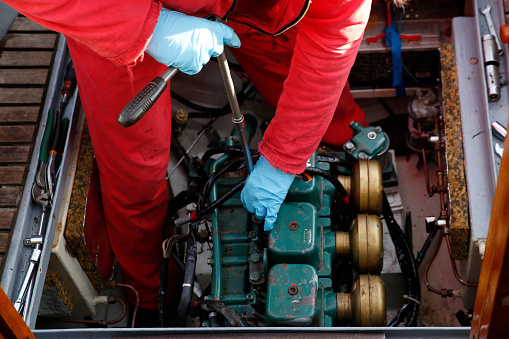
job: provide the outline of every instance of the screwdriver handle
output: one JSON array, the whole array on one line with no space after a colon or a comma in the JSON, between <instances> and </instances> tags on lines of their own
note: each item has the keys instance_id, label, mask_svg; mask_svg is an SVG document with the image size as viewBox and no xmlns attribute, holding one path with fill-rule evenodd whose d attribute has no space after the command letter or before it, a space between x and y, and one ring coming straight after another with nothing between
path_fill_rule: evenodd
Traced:
<instances>
[{"instance_id":1,"label":"screwdriver handle","mask_svg":"<svg viewBox=\"0 0 509 339\"><path fill-rule=\"evenodd\" d=\"M119 124L124 127L129 127L137 123L155 103L166 88L169 80L177 73L177 69L173 67L169 67L160 77L157 77L144 87L123 109L120 113L118 119Z\"/></svg>"},{"instance_id":2,"label":"screwdriver handle","mask_svg":"<svg viewBox=\"0 0 509 339\"><path fill-rule=\"evenodd\" d=\"M40 150L39 159L41 162L45 162L48 160L49 148L54 119L54 110L50 108L48 112L48 116L45 129L42 140Z\"/></svg>"},{"instance_id":3,"label":"screwdriver handle","mask_svg":"<svg viewBox=\"0 0 509 339\"><path fill-rule=\"evenodd\" d=\"M495 136L501 140L504 141L507 134L507 130L506 129L502 124L497 121L494 121L492 124L492 131Z\"/></svg>"},{"instance_id":4,"label":"screwdriver handle","mask_svg":"<svg viewBox=\"0 0 509 339\"><path fill-rule=\"evenodd\" d=\"M64 85L61 93L65 95L66 93L69 98L71 96L76 86L76 78L75 71L73 67L73 64L72 59L68 64L66 68L64 79Z\"/></svg>"}]
</instances>

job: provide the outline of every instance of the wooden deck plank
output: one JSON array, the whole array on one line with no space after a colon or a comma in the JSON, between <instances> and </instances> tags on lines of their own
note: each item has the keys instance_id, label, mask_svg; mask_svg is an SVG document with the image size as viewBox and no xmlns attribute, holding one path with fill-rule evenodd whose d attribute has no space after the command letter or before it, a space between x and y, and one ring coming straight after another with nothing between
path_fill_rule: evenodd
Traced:
<instances>
[{"instance_id":1,"label":"wooden deck plank","mask_svg":"<svg viewBox=\"0 0 509 339\"><path fill-rule=\"evenodd\" d=\"M0 71L0 85L45 85L48 74L48 69L44 68L42 69L4 69Z\"/></svg>"},{"instance_id":2,"label":"wooden deck plank","mask_svg":"<svg viewBox=\"0 0 509 339\"><path fill-rule=\"evenodd\" d=\"M9 30L10 32L21 31L48 31L50 30L46 28L26 17L19 16L13 23L10 28Z\"/></svg>"},{"instance_id":3,"label":"wooden deck plank","mask_svg":"<svg viewBox=\"0 0 509 339\"><path fill-rule=\"evenodd\" d=\"M14 209L0 209L0 229L3 230L10 230L13 224L15 213L16 215L16 210Z\"/></svg>"},{"instance_id":4,"label":"wooden deck plank","mask_svg":"<svg viewBox=\"0 0 509 339\"><path fill-rule=\"evenodd\" d=\"M35 125L31 125L9 126L11 125L3 126L0 125L0 141L6 143L30 143L32 142L35 129Z\"/></svg>"},{"instance_id":5,"label":"wooden deck plank","mask_svg":"<svg viewBox=\"0 0 509 339\"><path fill-rule=\"evenodd\" d=\"M21 197L22 189L21 187L9 187L3 186L5 187L0 187L0 206L7 207L17 207L20 197Z\"/></svg>"},{"instance_id":6,"label":"wooden deck plank","mask_svg":"<svg viewBox=\"0 0 509 339\"><path fill-rule=\"evenodd\" d=\"M53 49L58 35L52 32L40 34L22 33L7 33L0 43L0 48L5 49Z\"/></svg>"},{"instance_id":7,"label":"wooden deck plank","mask_svg":"<svg viewBox=\"0 0 509 339\"><path fill-rule=\"evenodd\" d=\"M28 162L28 158L30 153L31 146L27 145L18 145L14 146L0 146L0 161L4 163L23 163Z\"/></svg>"},{"instance_id":8,"label":"wooden deck plank","mask_svg":"<svg viewBox=\"0 0 509 339\"><path fill-rule=\"evenodd\" d=\"M0 67L12 66L19 67L26 66L35 67L47 67L51 64L53 52L49 51L3 51L0 55Z\"/></svg>"},{"instance_id":9,"label":"wooden deck plank","mask_svg":"<svg viewBox=\"0 0 509 339\"><path fill-rule=\"evenodd\" d=\"M0 103L5 105L6 104L40 104L43 98L44 88L0 88Z\"/></svg>"},{"instance_id":10,"label":"wooden deck plank","mask_svg":"<svg viewBox=\"0 0 509 339\"><path fill-rule=\"evenodd\" d=\"M36 123L37 121L40 109L38 106L0 106L0 123Z\"/></svg>"},{"instance_id":11,"label":"wooden deck plank","mask_svg":"<svg viewBox=\"0 0 509 339\"><path fill-rule=\"evenodd\" d=\"M13 184L22 185L23 183L23 178L25 170L25 166L0 166L0 184Z\"/></svg>"},{"instance_id":12,"label":"wooden deck plank","mask_svg":"<svg viewBox=\"0 0 509 339\"><path fill-rule=\"evenodd\" d=\"M0 252L5 252L5 251L8 246L8 241L10 233L0 233Z\"/></svg>"}]
</instances>

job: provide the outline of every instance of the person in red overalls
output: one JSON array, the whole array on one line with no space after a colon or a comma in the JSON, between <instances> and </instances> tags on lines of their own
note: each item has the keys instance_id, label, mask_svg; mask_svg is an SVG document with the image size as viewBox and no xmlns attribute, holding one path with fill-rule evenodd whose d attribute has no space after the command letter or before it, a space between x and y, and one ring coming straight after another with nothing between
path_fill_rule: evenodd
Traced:
<instances>
[{"instance_id":1,"label":"person in red overalls","mask_svg":"<svg viewBox=\"0 0 509 339\"><path fill-rule=\"evenodd\" d=\"M371 0L257 0L192 0L184 1L126 0L122 1L4 0L10 5L28 17L48 28L65 34L74 64L81 97L100 173L101 189L107 229L113 250L122 268L123 281L135 287L140 294L140 307L157 309L159 272L161 257L161 229L168 199L165 177L170 151L170 91L165 91L149 113L132 127L124 128L117 123L118 113L145 85L171 65L188 74L196 74L212 56L216 56L228 45L259 91L277 111L259 145L261 156L242 191L242 199L247 209L261 219L265 218L265 229L270 230L295 174L303 171L309 158L321 141L340 145L352 136L348 125L351 120L364 121L364 114L354 102L347 85L347 78L356 56L370 12ZM212 13L226 19L229 26L203 19ZM262 32L273 34L281 33L276 37L266 36ZM175 275L175 266L169 271Z\"/></svg>"}]
</instances>

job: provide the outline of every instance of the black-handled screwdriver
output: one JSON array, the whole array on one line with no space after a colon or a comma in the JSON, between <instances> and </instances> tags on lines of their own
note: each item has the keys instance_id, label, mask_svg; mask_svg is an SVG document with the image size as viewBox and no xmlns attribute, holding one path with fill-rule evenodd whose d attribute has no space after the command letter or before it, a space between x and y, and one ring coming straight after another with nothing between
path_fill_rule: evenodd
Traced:
<instances>
[{"instance_id":1,"label":"black-handled screwdriver","mask_svg":"<svg viewBox=\"0 0 509 339\"><path fill-rule=\"evenodd\" d=\"M58 110L62 110L67 103L73 92L76 86L76 78L75 71L73 67L73 64L72 59L68 64L66 68L64 79L64 84L61 92L63 96Z\"/></svg>"},{"instance_id":2,"label":"black-handled screwdriver","mask_svg":"<svg viewBox=\"0 0 509 339\"><path fill-rule=\"evenodd\" d=\"M124 127L130 127L139 121L148 111L159 98L166 88L169 81L178 71L176 68L170 66L160 77L157 77L148 84L125 106L118 116L118 123Z\"/></svg>"}]
</instances>

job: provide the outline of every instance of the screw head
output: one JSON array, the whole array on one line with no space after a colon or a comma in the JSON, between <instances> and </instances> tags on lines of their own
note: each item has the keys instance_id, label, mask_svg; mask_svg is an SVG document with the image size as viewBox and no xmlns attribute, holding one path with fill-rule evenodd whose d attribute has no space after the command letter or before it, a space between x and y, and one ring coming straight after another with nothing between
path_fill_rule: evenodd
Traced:
<instances>
[{"instance_id":1,"label":"screw head","mask_svg":"<svg viewBox=\"0 0 509 339\"><path fill-rule=\"evenodd\" d=\"M258 272L252 272L250 275L250 279L251 281L255 281L255 282L260 280L261 276L262 275Z\"/></svg>"},{"instance_id":2,"label":"screw head","mask_svg":"<svg viewBox=\"0 0 509 339\"><path fill-rule=\"evenodd\" d=\"M291 231L294 231L298 229L299 227L298 223L296 221L292 221L289 225L290 226L288 226Z\"/></svg>"},{"instance_id":3,"label":"screw head","mask_svg":"<svg viewBox=\"0 0 509 339\"><path fill-rule=\"evenodd\" d=\"M253 301L254 300L254 296L252 294L248 294L247 293L246 298L248 301Z\"/></svg>"},{"instance_id":4,"label":"screw head","mask_svg":"<svg viewBox=\"0 0 509 339\"><path fill-rule=\"evenodd\" d=\"M372 131L373 132L369 132L367 135L367 138L371 140L372 140L376 139L377 135L377 133Z\"/></svg>"},{"instance_id":5,"label":"screw head","mask_svg":"<svg viewBox=\"0 0 509 339\"><path fill-rule=\"evenodd\" d=\"M366 153L361 152L361 153L358 154L358 158L362 160L364 160L368 159L368 157Z\"/></svg>"},{"instance_id":6,"label":"screw head","mask_svg":"<svg viewBox=\"0 0 509 339\"><path fill-rule=\"evenodd\" d=\"M298 292L298 288L296 284L291 284L289 288L288 289L288 293L291 295L296 295Z\"/></svg>"},{"instance_id":7,"label":"screw head","mask_svg":"<svg viewBox=\"0 0 509 339\"><path fill-rule=\"evenodd\" d=\"M257 253L253 253L252 255L251 253L250 260L255 263L260 261L261 258L259 254Z\"/></svg>"},{"instance_id":8,"label":"screw head","mask_svg":"<svg viewBox=\"0 0 509 339\"><path fill-rule=\"evenodd\" d=\"M375 129L376 132L378 133L382 132L382 128L380 126L376 126Z\"/></svg>"},{"instance_id":9,"label":"screw head","mask_svg":"<svg viewBox=\"0 0 509 339\"><path fill-rule=\"evenodd\" d=\"M350 141L348 142L344 145L344 149L347 150L351 150L355 148L355 145L351 142Z\"/></svg>"}]
</instances>

